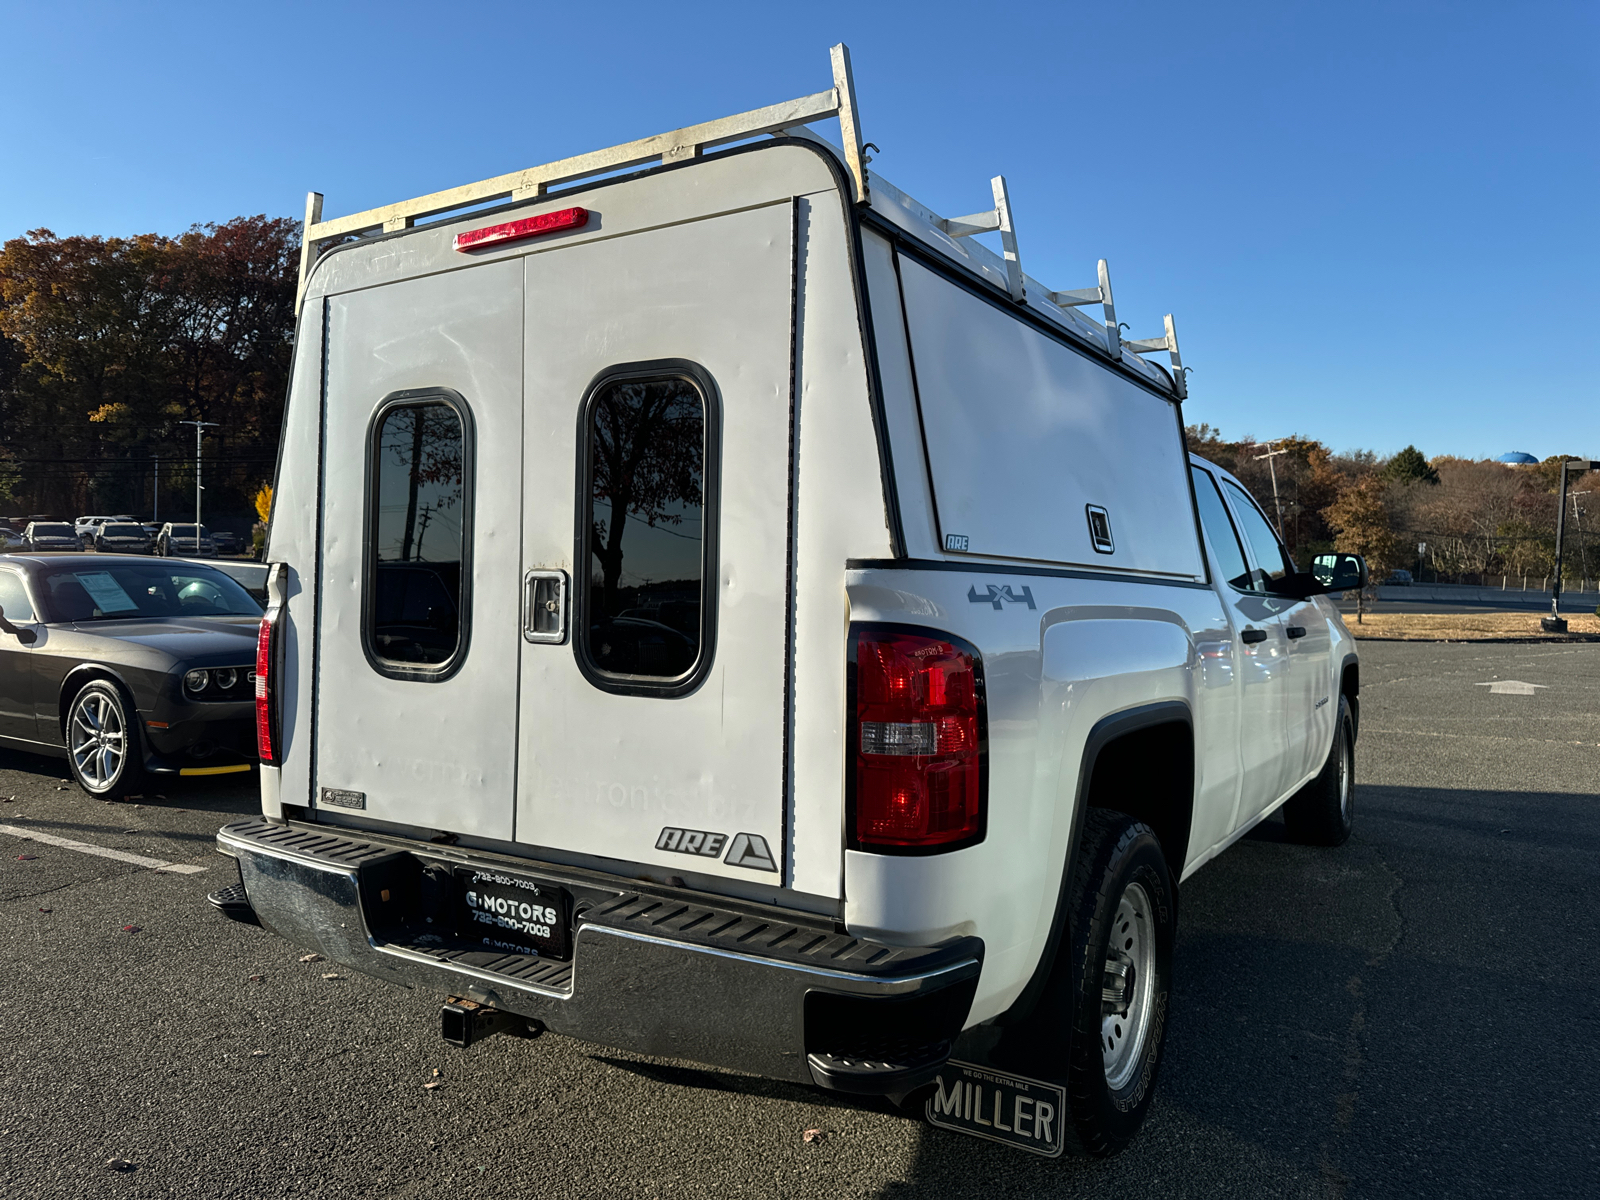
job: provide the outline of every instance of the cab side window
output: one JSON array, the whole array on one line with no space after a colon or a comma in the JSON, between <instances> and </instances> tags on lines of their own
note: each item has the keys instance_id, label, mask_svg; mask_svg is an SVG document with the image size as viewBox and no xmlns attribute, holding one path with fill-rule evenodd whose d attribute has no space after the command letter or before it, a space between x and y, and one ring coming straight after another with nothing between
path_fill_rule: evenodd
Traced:
<instances>
[{"instance_id":1,"label":"cab side window","mask_svg":"<svg viewBox=\"0 0 1600 1200\"><path fill-rule=\"evenodd\" d=\"M1224 580L1231 586L1240 590L1253 590L1255 586L1234 526L1210 473L1191 467L1196 498L1204 528Z\"/></svg>"},{"instance_id":2,"label":"cab side window","mask_svg":"<svg viewBox=\"0 0 1600 1200\"><path fill-rule=\"evenodd\" d=\"M12 623L33 623L36 619L34 612L21 579L15 572L0 569L0 606L6 619Z\"/></svg>"},{"instance_id":3,"label":"cab side window","mask_svg":"<svg viewBox=\"0 0 1600 1200\"><path fill-rule=\"evenodd\" d=\"M1268 585L1294 573L1296 569L1271 527L1254 503L1244 491L1230 481L1223 481L1228 489L1234 512L1237 516L1244 536L1251 548L1258 566L1259 587L1264 588Z\"/></svg>"}]
</instances>

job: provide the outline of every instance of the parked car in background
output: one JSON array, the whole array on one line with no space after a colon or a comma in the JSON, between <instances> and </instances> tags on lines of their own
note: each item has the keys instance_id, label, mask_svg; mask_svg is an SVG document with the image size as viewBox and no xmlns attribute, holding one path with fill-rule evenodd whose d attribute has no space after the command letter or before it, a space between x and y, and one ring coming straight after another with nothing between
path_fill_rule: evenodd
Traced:
<instances>
[{"instance_id":1,"label":"parked car in background","mask_svg":"<svg viewBox=\"0 0 1600 1200\"><path fill-rule=\"evenodd\" d=\"M101 525L114 519L109 516L78 516L73 523L73 531L85 545L90 541Z\"/></svg>"},{"instance_id":2,"label":"parked car in background","mask_svg":"<svg viewBox=\"0 0 1600 1200\"><path fill-rule=\"evenodd\" d=\"M30 522L23 532L23 537L26 548L33 551L73 551L82 549L80 538L73 526L63 522Z\"/></svg>"},{"instance_id":3,"label":"parked car in background","mask_svg":"<svg viewBox=\"0 0 1600 1200\"><path fill-rule=\"evenodd\" d=\"M1404 569L1394 569L1383 582L1388 586L1411 586L1415 582L1412 573Z\"/></svg>"},{"instance_id":4,"label":"parked car in background","mask_svg":"<svg viewBox=\"0 0 1600 1200\"><path fill-rule=\"evenodd\" d=\"M73 776L88 793L106 800L139 793L147 775L207 775L250 771L255 761L253 678L261 606L231 579L203 563L163 563L88 555L38 556L11 554L0 567L0 745L68 759Z\"/></svg>"},{"instance_id":5,"label":"parked car in background","mask_svg":"<svg viewBox=\"0 0 1600 1200\"><path fill-rule=\"evenodd\" d=\"M5 525L0 525L0 554L9 551L25 546L25 542L21 534Z\"/></svg>"},{"instance_id":6,"label":"parked car in background","mask_svg":"<svg viewBox=\"0 0 1600 1200\"><path fill-rule=\"evenodd\" d=\"M218 531L211 535L218 554L237 555L241 548L241 540L238 534L232 532Z\"/></svg>"},{"instance_id":7,"label":"parked car in background","mask_svg":"<svg viewBox=\"0 0 1600 1200\"><path fill-rule=\"evenodd\" d=\"M217 554L216 545L205 525L183 524L169 522L162 526L155 540L155 553L162 556L176 556L198 558L211 558ZM198 527L198 539L196 533Z\"/></svg>"},{"instance_id":8,"label":"parked car in background","mask_svg":"<svg viewBox=\"0 0 1600 1200\"><path fill-rule=\"evenodd\" d=\"M99 552L146 554L151 552L152 540L141 524L121 522L108 522L98 526L93 536L93 548Z\"/></svg>"}]
</instances>

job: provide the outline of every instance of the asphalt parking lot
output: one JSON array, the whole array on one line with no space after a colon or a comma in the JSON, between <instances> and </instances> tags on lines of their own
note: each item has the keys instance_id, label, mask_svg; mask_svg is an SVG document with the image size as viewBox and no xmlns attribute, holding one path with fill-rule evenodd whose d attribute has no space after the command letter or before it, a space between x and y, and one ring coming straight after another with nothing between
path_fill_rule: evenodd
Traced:
<instances>
[{"instance_id":1,"label":"asphalt parking lot","mask_svg":"<svg viewBox=\"0 0 1600 1200\"><path fill-rule=\"evenodd\" d=\"M1273 820L1183 885L1174 1015L1160 1089L1140 1142L1116 1160L1049 1162L800 1088L619 1053L556 1037L494 1039L462 1052L438 1040L438 995L412 993L316 962L264 931L215 916L203 895L233 879L232 863L210 852L216 827L256 807L250 783L189 781L137 802L103 805L64 785L61 764L0 750L0 1195L30 1198L184 1196L539 1197L818 1196L1591 1197L1600 1193L1600 906L1600 646L1364 642L1357 835L1333 852L1287 845ZM164 872L16 836L33 831L205 871Z\"/></svg>"}]
</instances>

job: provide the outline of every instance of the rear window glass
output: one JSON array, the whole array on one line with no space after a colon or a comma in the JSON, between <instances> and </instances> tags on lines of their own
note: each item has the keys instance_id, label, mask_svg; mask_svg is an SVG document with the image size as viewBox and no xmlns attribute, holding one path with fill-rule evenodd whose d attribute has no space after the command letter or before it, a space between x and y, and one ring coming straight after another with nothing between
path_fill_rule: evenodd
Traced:
<instances>
[{"instance_id":1,"label":"rear window glass","mask_svg":"<svg viewBox=\"0 0 1600 1200\"><path fill-rule=\"evenodd\" d=\"M468 532L467 437L461 413L444 399L392 405L381 412L374 429L370 486L371 523L367 631L370 654L401 669L397 674L433 674L456 655L462 643L466 597L463 564Z\"/></svg>"},{"instance_id":2,"label":"rear window glass","mask_svg":"<svg viewBox=\"0 0 1600 1200\"><path fill-rule=\"evenodd\" d=\"M1225 481L1242 531L1253 552L1259 571L1264 573L1267 581L1276 581L1295 571L1295 567L1269 524L1246 493L1230 481Z\"/></svg>"},{"instance_id":3,"label":"rear window glass","mask_svg":"<svg viewBox=\"0 0 1600 1200\"><path fill-rule=\"evenodd\" d=\"M686 680L697 671L709 635L706 586L709 558L706 533L707 399L700 386L688 377L620 379L602 384L591 396L586 413L585 563L577 568L587 574L576 631L583 660L602 677L652 687Z\"/></svg>"},{"instance_id":4,"label":"rear window glass","mask_svg":"<svg viewBox=\"0 0 1600 1200\"><path fill-rule=\"evenodd\" d=\"M1192 468L1196 498L1202 522L1224 580L1236 589L1253 590L1255 586L1235 529L1212 477L1208 472Z\"/></svg>"},{"instance_id":5,"label":"rear window glass","mask_svg":"<svg viewBox=\"0 0 1600 1200\"><path fill-rule=\"evenodd\" d=\"M155 563L117 562L112 566L44 572L41 589L54 622L74 622L206 616L259 616L263 609L243 588L222 573L197 567L167 568Z\"/></svg>"}]
</instances>

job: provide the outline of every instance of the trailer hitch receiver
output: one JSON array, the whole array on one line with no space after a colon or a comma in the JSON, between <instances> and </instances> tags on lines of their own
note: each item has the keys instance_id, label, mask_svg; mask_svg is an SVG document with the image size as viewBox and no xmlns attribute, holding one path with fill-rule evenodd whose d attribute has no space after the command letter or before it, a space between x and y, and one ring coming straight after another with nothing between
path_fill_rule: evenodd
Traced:
<instances>
[{"instance_id":1,"label":"trailer hitch receiver","mask_svg":"<svg viewBox=\"0 0 1600 1200\"><path fill-rule=\"evenodd\" d=\"M528 1018L493 1008L466 998L453 996L447 999L441 1009L441 1033L445 1042L464 1048L500 1032L529 1033L533 1024Z\"/></svg>"}]
</instances>

